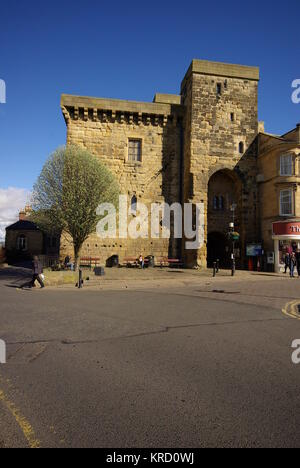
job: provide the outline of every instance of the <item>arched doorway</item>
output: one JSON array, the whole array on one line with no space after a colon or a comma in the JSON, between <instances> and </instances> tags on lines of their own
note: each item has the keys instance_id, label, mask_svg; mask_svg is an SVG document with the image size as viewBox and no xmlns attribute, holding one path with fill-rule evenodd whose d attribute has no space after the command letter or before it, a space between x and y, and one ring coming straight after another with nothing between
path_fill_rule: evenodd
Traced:
<instances>
[{"instance_id":1,"label":"arched doorway","mask_svg":"<svg viewBox=\"0 0 300 468\"><path fill-rule=\"evenodd\" d=\"M241 217L242 211L241 207L242 193L242 184L240 178L234 170L224 169L216 172L210 177L208 185L207 229L207 264L210 268L213 262L219 259L221 268L230 268L231 264L231 256L233 248L233 244L228 239L229 228L230 223L234 222L234 230L241 234ZM235 243L235 254L237 267L240 267L241 253L240 245Z\"/></svg>"}]
</instances>

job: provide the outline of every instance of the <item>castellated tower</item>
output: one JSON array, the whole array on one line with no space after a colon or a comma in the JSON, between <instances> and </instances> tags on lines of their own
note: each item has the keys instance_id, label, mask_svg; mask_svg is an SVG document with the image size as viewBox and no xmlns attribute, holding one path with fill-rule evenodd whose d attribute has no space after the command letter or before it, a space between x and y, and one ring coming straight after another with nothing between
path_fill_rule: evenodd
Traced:
<instances>
[{"instance_id":1,"label":"castellated tower","mask_svg":"<svg viewBox=\"0 0 300 468\"><path fill-rule=\"evenodd\" d=\"M135 239L129 238L99 239L94 232L84 244L81 256L98 257L104 262L116 253L122 262L125 258L152 255L157 259L162 258L182 259L187 267L201 266L206 267L219 258L221 268L230 266L232 247L228 240L229 223L234 219L235 229L240 235L240 241L235 244L237 267L245 266L246 244L259 241L258 208L256 174L256 136L258 132L257 105L257 92L259 77L259 68L194 60L188 70L181 87L181 95L173 95L156 93L153 103L78 96L62 95L61 106L67 127L67 144L75 144L85 148L107 165L117 178L121 193L127 196L130 204L129 222L135 222L136 216L134 208L137 202L142 202L150 212L152 203L203 203L205 208L205 223L204 244L199 250L187 250L186 239L163 238L161 225L158 239L149 235ZM70 239L62 239L61 246L61 256L72 255ZM174 227L172 218L171 231ZM236 210L231 211L232 204Z\"/></svg>"},{"instance_id":2,"label":"castellated tower","mask_svg":"<svg viewBox=\"0 0 300 468\"><path fill-rule=\"evenodd\" d=\"M256 184L256 161L255 138L258 132L258 113L257 109L259 68L197 60L193 60L181 85L182 104L185 108L184 131L184 201L194 203L203 202L205 207L205 245L198 251L185 251L185 259L188 266L205 266L218 258L224 263L230 261L230 247L226 238L230 223L234 218L235 228L240 234L240 242L236 246L236 254L241 267L245 262L244 256L246 243L256 241L258 234L257 191ZM233 203L237 207L232 211Z\"/></svg>"}]
</instances>

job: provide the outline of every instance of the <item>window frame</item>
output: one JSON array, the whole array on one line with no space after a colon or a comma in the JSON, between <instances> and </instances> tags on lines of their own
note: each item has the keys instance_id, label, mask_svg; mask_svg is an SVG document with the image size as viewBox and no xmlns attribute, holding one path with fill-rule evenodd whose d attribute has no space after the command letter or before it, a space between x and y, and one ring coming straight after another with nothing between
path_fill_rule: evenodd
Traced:
<instances>
[{"instance_id":1,"label":"window frame","mask_svg":"<svg viewBox=\"0 0 300 468\"><path fill-rule=\"evenodd\" d=\"M17 250L23 252L24 252L28 250L28 238L23 234L22 234L17 237ZM22 247L21 245L22 242Z\"/></svg>"},{"instance_id":2,"label":"window frame","mask_svg":"<svg viewBox=\"0 0 300 468\"><path fill-rule=\"evenodd\" d=\"M295 172L294 165L294 159L292 154L290 153L284 153L279 156L279 175L282 177L289 177L293 176ZM283 173L282 169L285 167L288 167L284 164L282 164L282 162L284 159L285 158L290 158L290 166L291 170L290 173Z\"/></svg>"},{"instance_id":3,"label":"window frame","mask_svg":"<svg viewBox=\"0 0 300 468\"><path fill-rule=\"evenodd\" d=\"M129 138L128 139L128 145L127 158L127 162L133 164L141 164L142 162L142 154L143 142L141 138L131 137ZM139 150L138 159L131 159L131 149L130 144L132 143L137 143L139 146Z\"/></svg>"},{"instance_id":4,"label":"window frame","mask_svg":"<svg viewBox=\"0 0 300 468\"><path fill-rule=\"evenodd\" d=\"M281 189L279 193L279 212L280 216L294 216L294 199L293 194L294 192L292 188L284 188L286 189ZM282 205L283 204L282 200L283 194L284 192L290 194L290 205L291 209L289 213L288 212L284 212Z\"/></svg>"}]
</instances>

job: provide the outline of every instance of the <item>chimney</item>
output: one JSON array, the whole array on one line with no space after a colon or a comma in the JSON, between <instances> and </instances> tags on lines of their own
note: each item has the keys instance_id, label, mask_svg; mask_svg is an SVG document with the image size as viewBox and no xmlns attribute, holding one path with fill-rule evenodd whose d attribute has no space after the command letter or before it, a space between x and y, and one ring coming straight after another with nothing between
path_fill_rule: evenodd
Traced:
<instances>
[{"instance_id":1,"label":"chimney","mask_svg":"<svg viewBox=\"0 0 300 468\"><path fill-rule=\"evenodd\" d=\"M25 210L21 210L23 211L20 211L19 216L19 221L23 221L26 220L27 216L27 214Z\"/></svg>"}]
</instances>

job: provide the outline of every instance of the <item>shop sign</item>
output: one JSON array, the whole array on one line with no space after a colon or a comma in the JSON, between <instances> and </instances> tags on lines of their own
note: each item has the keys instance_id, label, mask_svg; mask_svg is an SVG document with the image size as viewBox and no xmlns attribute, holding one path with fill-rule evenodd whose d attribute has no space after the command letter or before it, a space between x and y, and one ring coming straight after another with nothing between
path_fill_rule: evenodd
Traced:
<instances>
[{"instance_id":1,"label":"shop sign","mask_svg":"<svg viewBox=\"0 0 300 468\"><path fill-rule=\"evenodd\" d=\"M274 223L273 224L273 235L276 236L290 236L300 235L300 222L276 222Z\"/></svg>"}]
</instances>

